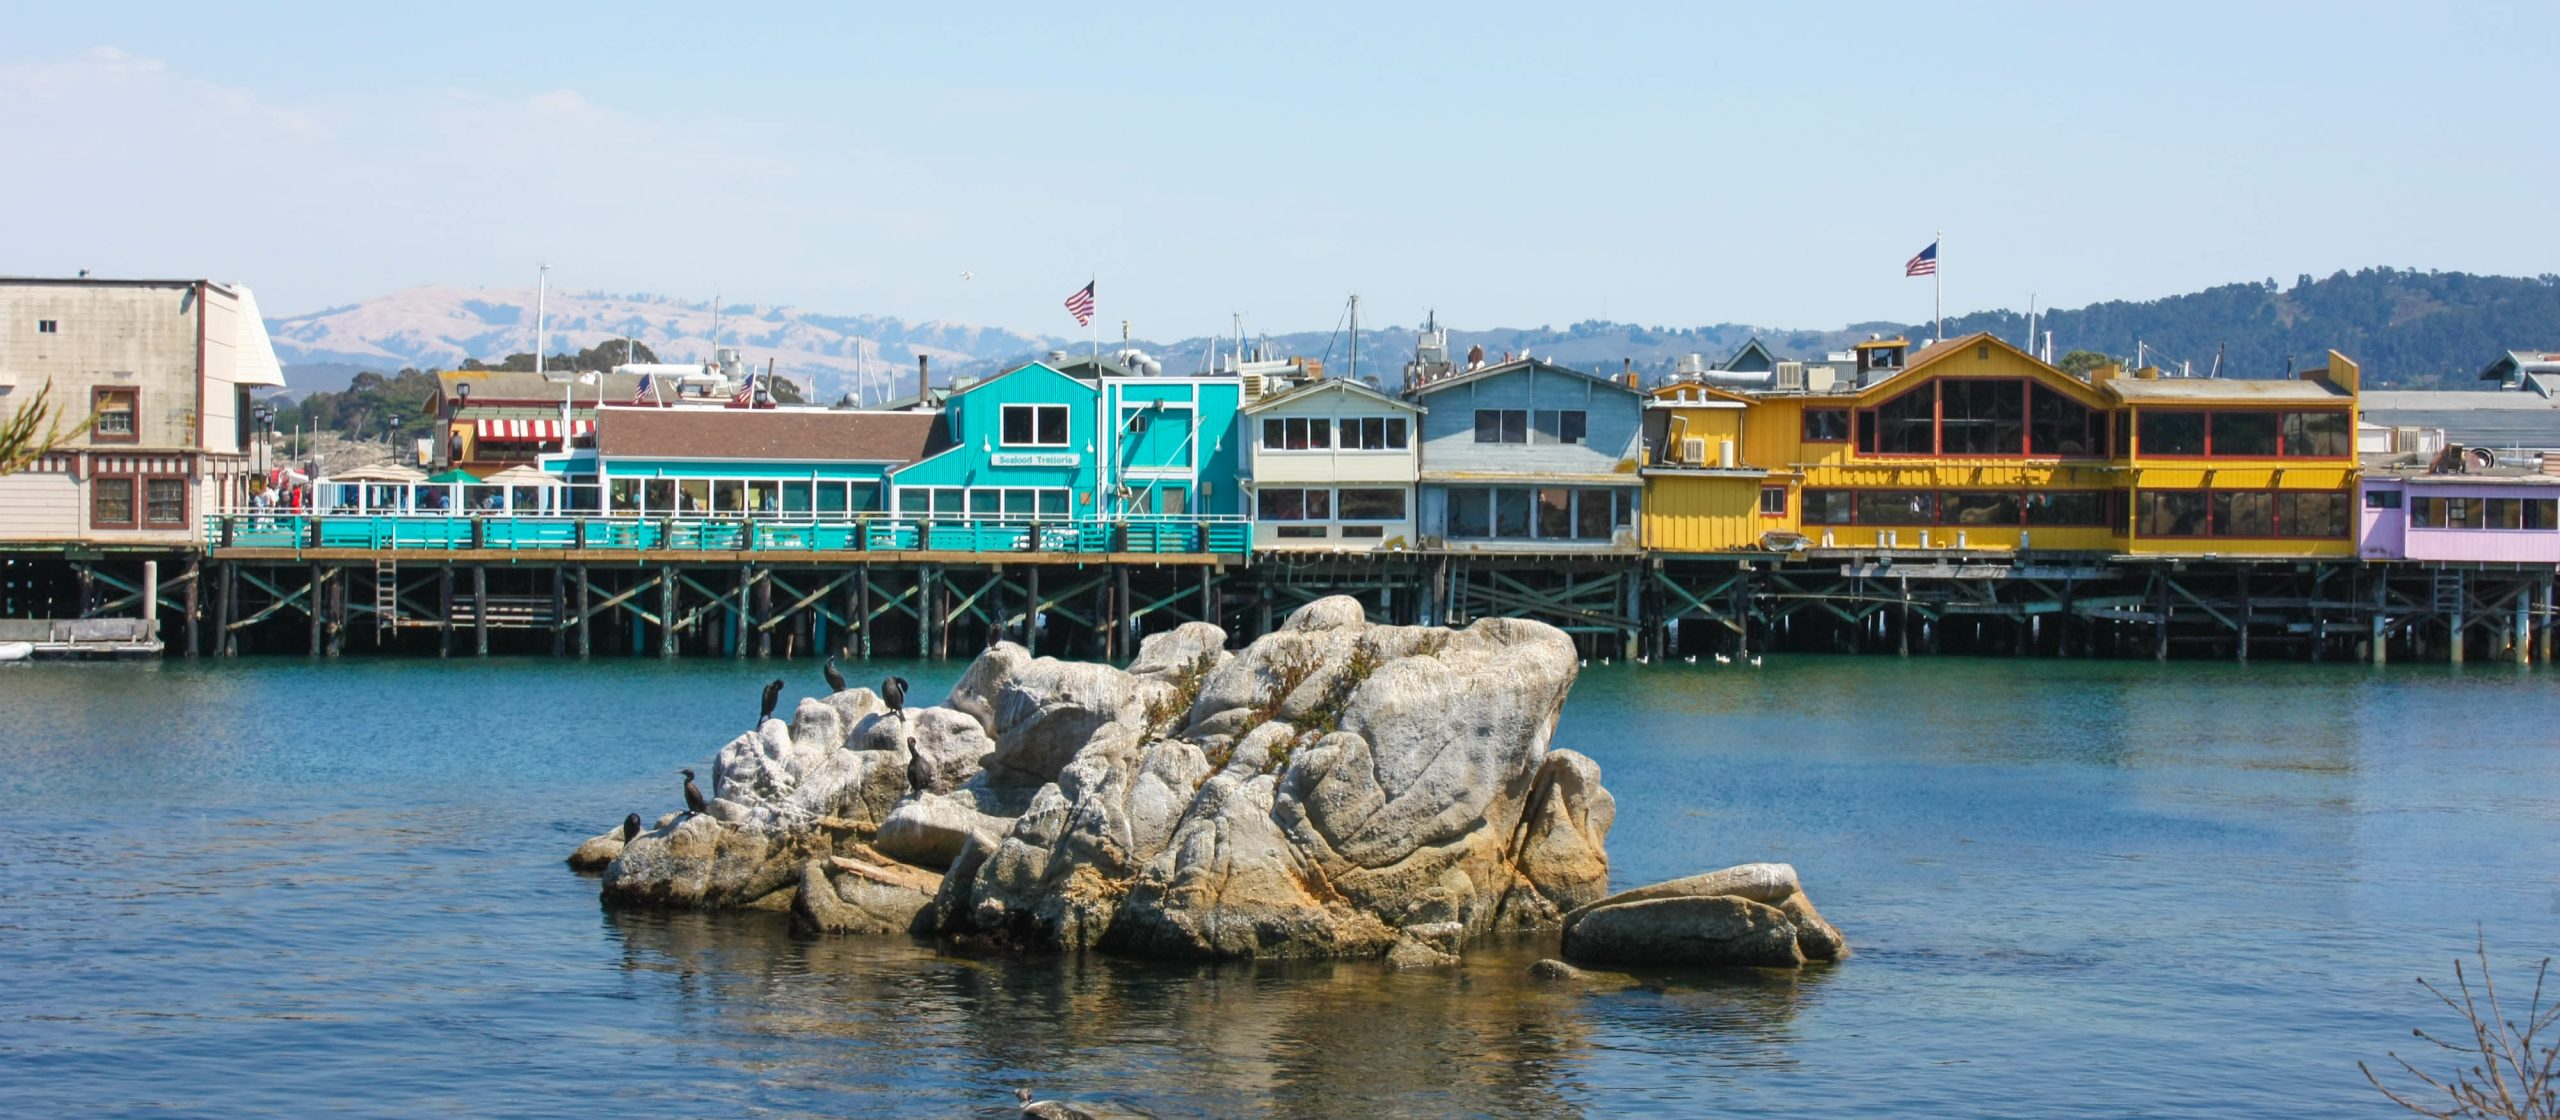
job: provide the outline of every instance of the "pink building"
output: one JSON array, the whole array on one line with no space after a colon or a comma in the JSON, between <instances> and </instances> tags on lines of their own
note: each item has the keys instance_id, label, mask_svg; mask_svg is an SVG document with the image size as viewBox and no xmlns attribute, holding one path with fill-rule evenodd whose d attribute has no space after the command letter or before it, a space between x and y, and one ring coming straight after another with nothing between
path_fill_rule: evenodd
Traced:
<instances>
[{"instance_id":1,"label":"pink building","mask_svg":"<svg viewBox=\"0 0 2560 1120\"><path fill-rule=\"evenodd\" d=\"M2475 462L2458 472L2432 472L2423 467L2365 467L2359 548L2364 559L2547 564L2560 564L2560 475L2544 474L2539 462L2529 466Z\"/></svg>"}]
</instances>

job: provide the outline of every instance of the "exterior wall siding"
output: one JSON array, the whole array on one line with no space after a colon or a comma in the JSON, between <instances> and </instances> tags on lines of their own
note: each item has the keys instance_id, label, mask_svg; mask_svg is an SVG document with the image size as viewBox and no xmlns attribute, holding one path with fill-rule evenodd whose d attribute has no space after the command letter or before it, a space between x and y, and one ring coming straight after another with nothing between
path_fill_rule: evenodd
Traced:
<instances>
[{"instance_id":1,"label":"exterior wall siding","mask_svg":"<svg viewBox=\"0 0 2560 1120\"><path fill-rule=\"evenodd\" d=\"M1573 371L1534 364L1425 388L1415 399L1424 409L1420 455L1424 477L1420 504L1421 533L1441 547L1462 551L1583 553L1628 551L1638 547L1641 533L1642 396L1612 383ZM1636 510L1627 527L1608 540L1458 538L1448 531L1448 491L1475 486L1530 487L1619 487ZM1478 409L1512 409L1537 411L1579 409L1587 413L1584 443L1476 443L1475 414Z\"/></svg>"}]
</instances>

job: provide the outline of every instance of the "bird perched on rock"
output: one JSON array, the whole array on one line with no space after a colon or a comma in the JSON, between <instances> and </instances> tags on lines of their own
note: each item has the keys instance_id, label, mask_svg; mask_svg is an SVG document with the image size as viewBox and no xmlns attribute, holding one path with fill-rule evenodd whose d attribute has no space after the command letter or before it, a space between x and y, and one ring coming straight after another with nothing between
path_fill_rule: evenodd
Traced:
<instances>
[{"instance_id":1,"label":"bird perched on rock","mask_svg":"<svg viewBox=\"0 0 2560 1120\"><path fill-rule=\"evenodd\" d=\"M908 682L902 677L892 676L883 682L880 692L881 698L891 712L902 712L908 689Z\"/></svg>"},{"instance_id":2,"label":"bird perched on rock","mask_svg":"<svg viewBox=\"0 0 2560 1120\"><path fill-rule=\"evenodd\" d=\"M1749 665L1753 667L1758 667L1762 665L1762 656L1758 654L1754 654L1749 657Z\"/></svg>"},{"instance_id":3,"label":"bird perched on rock","mask_svg":"<svg viewBox=\"0 0 2560 1120\"><path fill-rule=\"evenodd\" d=\"M830 656L822 667L822 674L832 693L839 693L847 690L849 686L844 676L836 667L836 657Z\"/></svg>"},{"instance_id":4,"label":"bird perched on rock","mask_svg":"<svg viewBox=\"0 0 2560 1120\"><path fill-rule=\"evenodd\" d=\"M622 841L627 844L639 834L642 829L642 819L636 812L627 815L623 823L621 834Z\"/></svg>"},{"instance_id":5,"label":"bird perched on rock","mask_svg":"<svg viewBox=\"0 0 2560 1120\"><path fill-rule=\"evenodd\" d=\"M683 790L688 813L701 813L707 811L707 801L695 780L695 772L689 769L679 771L685 778Z\"/></svg>"},{"instance_id":6,"label":"bird perched on rock","mask_svg":"<svg viewBox=\"0 0 2560 1120\"><path fill-rule=\"evenodd\" d=\"M1061 1102L1053 1101L1035 1101L1030 1090L1018 1087L1016 1091L1020 1115L1045 1120L1094 1120L1091 1114Z\"/></svg>"},{"instance_id":7,"label":"bird perched on rock","mask_svg":"<svg viewBox=\"0 0 2560 1120\"><path fill-rule=\"evenodd\" d=\"M1726 664L1730 664L1732 660L1730 656L1719 652L1714 654L1716 663L1721 665Z\"/></svg>"},{"instance_id":8,"label":"bird perched on rock","mask_svg":"<svg viewBox=\"0 0 2560 1120\"><path fill-rule=\"evenodd\" d=\"M784 680L777 678L768 684L762 692L761 709L757 724L760 728L761 723L772 718L780 695L785 685Z\"/></svg>"}]
</instances>

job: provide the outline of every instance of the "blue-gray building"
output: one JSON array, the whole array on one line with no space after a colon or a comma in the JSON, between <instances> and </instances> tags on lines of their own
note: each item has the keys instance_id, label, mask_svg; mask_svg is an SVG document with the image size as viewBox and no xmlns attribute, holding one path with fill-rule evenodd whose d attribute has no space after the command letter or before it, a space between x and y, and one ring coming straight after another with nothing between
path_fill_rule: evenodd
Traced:
<instances>
[{"instance_id":1,"label":"blue-gray building","mask_svg":"<svg viewBox=\"0 0 2560 1120\"><path fill-rule=\"evenodd\" d=\"M1409 387L1406 396L1421 405L1420 535L1425 546L1463 551L1597 553L1636 552L1643 483L1640 475L1643 395L1636 389L1602 377L1530 357L1445 375Z\"/></svg>"}]
</instances>

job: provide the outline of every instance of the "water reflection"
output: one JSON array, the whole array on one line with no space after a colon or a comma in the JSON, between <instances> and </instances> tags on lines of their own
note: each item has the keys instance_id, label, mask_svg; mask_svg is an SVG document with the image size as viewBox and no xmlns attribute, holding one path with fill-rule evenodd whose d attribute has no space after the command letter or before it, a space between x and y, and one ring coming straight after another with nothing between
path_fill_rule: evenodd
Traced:
<instances>
[{"instance_id":1,"label":"water reflection","mask_svg":"<svg viewBox=\"0 0 2560 1120\"><path fill-rule=\"evenodd\" d=\"M690 1011L756 1040L752 1075L776 1086L824 1082L857 1094L904 1086L937 1104L965 1110L1022 1086L1130 1111L1272 1116L1443 1115L1570 1116L1605 1107L1605 1095L1583 1079L1604 1029L1654 1054L1699 1054L1711 1073L1792 1066L1794 1010L1813 998L1827 973L1653 973L1587 990L1529 982L1528 963L1555 950L1551 939L1514 939L1483 946L1459 969L1397 972L1369 962L1154 963L1092 954L1055 957L954 956L903 938L797 937L773 915L608 913L627 970L663 975L679 988Z\"/></svg>"}]
</instances>

